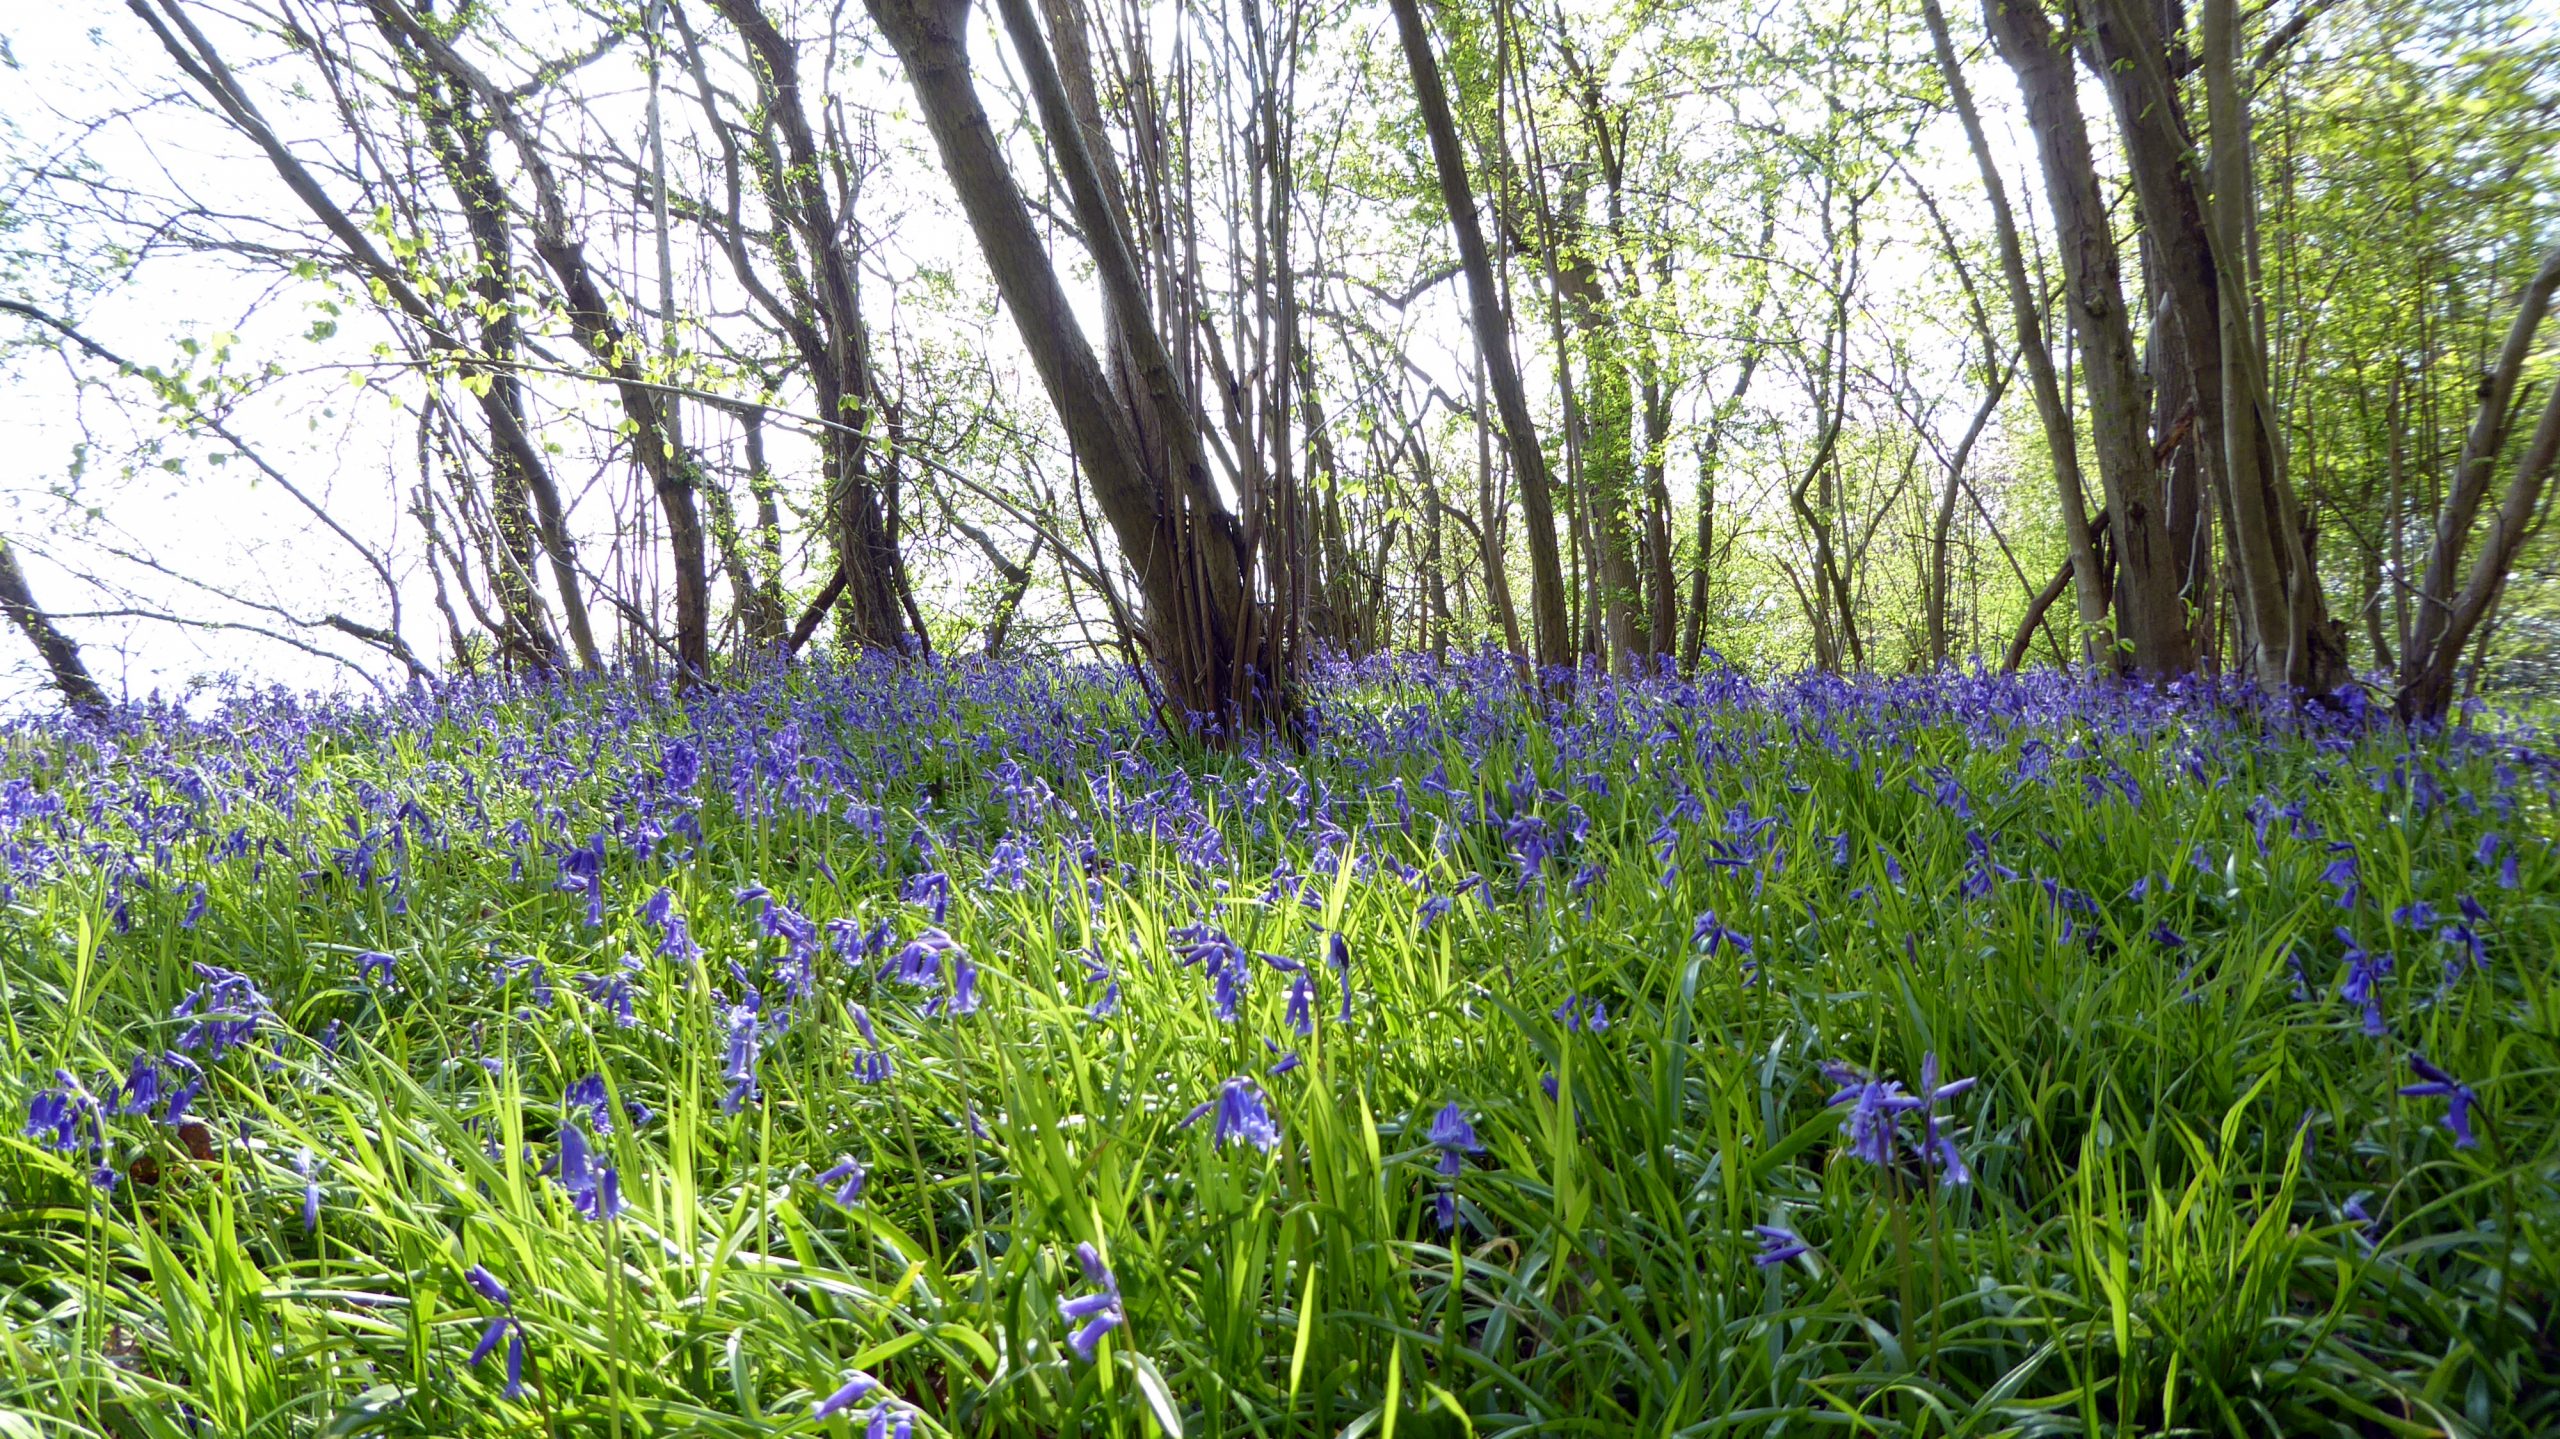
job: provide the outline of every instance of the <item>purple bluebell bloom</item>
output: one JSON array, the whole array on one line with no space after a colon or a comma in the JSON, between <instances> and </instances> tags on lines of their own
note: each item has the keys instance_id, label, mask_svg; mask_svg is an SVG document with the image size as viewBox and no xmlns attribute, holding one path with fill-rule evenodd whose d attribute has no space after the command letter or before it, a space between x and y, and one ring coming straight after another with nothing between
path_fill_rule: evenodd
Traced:
<instances>
[{"instance_id":1,"label":"purple bluebell bloom","mask_svg":"<svg viewBox=\"0 0 2560 1439\"><path fill-rule=\"evenodd\" d=\"M1921 1099L1924 1105L1922 1161L1939 1173L1942 1185L1952 1188L1971 1184L1971 1175L1952 1134L1941 1131L1937 1106L1972 1089L1978 1081L1971 1077L1938 1084L1938 1060L1934 1050L1924 1054L1921 1076Z\"/></svg>"},{"instance_id":2,"label":"purple bluebell bloom","mask_svg":"<svg viewBox=\"0 0 2560 1439\"><path fill-rule=\"evenodd\" d=\"M731 1006L726 1016L727 1041L724 1057L724 1076L730 1083L721 1105L723 1113L735 1114L758 1094L756 1070L760 1047L761 1025L757 1009L748 1003Z\"/></svg>"},{"instance_id":3,"label":"purple bluebell bloom","mask_svg":"<svg viewBox=\"0 0 2560 1439\"><path fill-rule=\"evenodd\" d=\"M1250 1078L1241 1076L1225 1080L1216 1095L1193 1109L1178 1126L1187 1128L1214 1110L1213 1143L1222 1150L1233 1142L1244 1142L1266 1153L1276 1148L1280 1138L1278 1126L1270 1114L1261 1088Z\"/></svg>"},{"instance_id":4,"label":"purple bluebell bloom","mask_svg":"<svg viewBox=\"0 0 2560 1439\"><path fill-rule=\"evenodd\" d=\"M902 884L900 895L901 901L927 909L936 927L946 923L951 892L948 876L939 871L926 871L908 877Z\"/></svg>"},{"instance_id":5,"label":"purple bluebell bloom","mask_svg":"<svg viewBox=\"0 0 2560 1439\"><path fill-rule=\"evenodd\" d=\"M1426 1140L1441 1151L1435 1168L1442 1180L1435 1197L1435 1215L1440 1229L1446 1233L1455 1227L1457 1217L1453 1181L1463 1173L1466 1154L1482 1152L1483 1147L1472 1124L1461 1106L1453 1100L1436 1113L1426 1132Z\"/></svg>"},{"instance_id":6,"label":"purple bluebell bloom","mask_svg":"<svg viewBox=\"0 0 2560 1439\"><path fill-rule=\"evenodd\" d=\"M1843 1087L1828 1101L1831 1106L1851 1105L1840 1128L1849 1141L1850 1152L1860 1159L1880 1167L1892 1165L1897 1155L1896 1133L1901 1114L1926 1107L1927 1101L1906 1093L1899 1082L1876 1079L1846 1065L1825 1065L1824 1073Z\"/></svg>"},{"instance_id":7,"label":"purple bluebell bloom","mask_svg":"<svg viewBox=\"0 0 2560 1439\"><path fill-rule=\"evenodd\" d=\"M1751 954L1752 942L1749 937L1724 925L1715 910L1707 910L1696 919L1693 932L1693 943L1711 954L1729 947L1737 956Z\"/></svg>"},{"instance_id":8,"label":"purple bluebell bloom","mask_svg":"<svg viewBox=\"0 0 2560 1439\"><path fill-rule=\"evenodd\" d=\"M320 1217L322 1194L317 1179L319 1163L308 1148L298 1149L292 1166L304 1182L301 1211L306 1235L316 1231Z\"/></svg>"},{"instance_id":9,"label":"purple bluebell bloom","mask_svg":"<svg viewBox=\"0 0 2560 1439\"><path fill-rule=\"evenodd\" d=\"M2334 931L2346 948L2347 975L2340 988L2341 998L2362 1008L2363 1033L2378 1038L2388 1032L2380 1004L2379 984L2393 972L2394 962L2391 953L2368 951L2361 946L2350 931L2340 926Z\"/></svg>"},{"instance_id":10,"label":"purple bluebell bloom","mask_svg":"<svg viewBox=\"0 0 2560 1439\"><path fill-rule=\"evenodd\" d=\"M816 1182L827 1189L834 1202L841 1206L850 1207L858 1200L867 1179L867 1169L855 1158L848 1156L816 1176Z\"/></svg>"},{"instance_id":11,"label":"purple bluebell bloom","mask_svg":"<svg viewBox=\"0 0 2560 1439\"><path fill-rule=\"evenodd\" d=\"M1754 1225L1754 1231L1759 1243L1759 1250L1754 1256L1755 1265L1766 1268L1781 1264L1808 1253L1810 1248L1798 1235L1788 1228L1772 1225Z\"/></svg>"},{"instance_id":12,"label":"purple bluebell bloom","mask_svg":"<svg viewBox=\"0 0 2560 1439\"><path fill-rule=\"evenodd\" d=\"M2477 1096L2473 1089L2414 1051L2410 1056L2410 1067L2420 1077L2421 1083L2401 1087L2397 1092L2405 1098L2441 1098L2448 1101L2448 1110L2441 1121L2454 1136L2456 1148L2468 1149L2477 1147L2477 1139L2471 1124L2471 1111L2477 1103Z\"/></svg>"},{"instance_id":13,"label":"purple bluebell bloom","mask_svg":"<svg viewBox=\"0 0 2560 1439\"><path fill-rule=\"evenodd\" d=\"M849 1013L866 1046L855 1054L852 1065L855 1081L868 1085L885 1082L893 1073L892 1058L881 1044L870 1016L861 1005L848 1003Z\"/></svg>"},{"instance_id":14,"label":"purple bluebell bloom","mask_svg":"<svg viewBox=\"0 0 2560 1439\"><path fill-rule=\"evenodd\" d=\"M1312 978L1302 970L1293 977L1288 990L1285 1022L1293 1032L1303 1037L1310 1036L1315 1032L1312 1012L1315 992Z\"/></svg>"},{"instance_id":15,"label":"purple bluebell bloom","mask_svg":"<svg viewBox=\"0 0 2560 1439\"><path fill-rule=\"evenodd\" d=\"M474 1264L465 1271L465 1278L471 1288L489 1302L504 1308L512 1308L511 1294L501 1282L482 1265Z\"/></svg>"},{"instance_id":16,"label":"purple bluebell bloom","mask_svg":"<svg viewBox=\"0 0 2560 1439\"><path fill-rule=\"evenodd\" d=\"M191 1053L202 1050L209 1060L218 1060L233 1049L248 1043L272 1012L270 1001L248 977L216 966L197 964L193 970L200 983L172 1011L171 1018L194 1020L172 1043L175 1050Z\"/></svg>"},{"instance_id":17,"label":"purple bluebell bloom","mask_svg":"<svg viewBox=\"0 0 2560 1439\"><path fill-rule=\"evenodd\" d=\"M824 1419L843 1412L882 1387L878 1380L867 1374L856 1372L839 1388L813 1405L811 1418Z\"/></svg>"},{"instance_id":18,"label":"purple bluebell bloom","mask_svg":"<svg viewBox=\"0 0 2560 1439\"><path fill-rule=\"evenodd\" d=\"M1092 1291L1080 1296L1059 1298L1057 1306L1063 1322L1078 1326L1069 1336L1068 1343L1081 1361L1091 1363L1102 1337L1124 1324L1126 1316L1117 1280L1094 1245L1086 1241L1077 1245L1077 1258Z\"/></svg>"},{"instance_id":19,"label":"purple bluebell bloom","mask_svg":"<svg viewBox=\"0 0 2560 1439\"><path fill-rule=\"evenodd\" d=\"M64 1155L85 1149L93 1154L104 1150L102 1106L68 1070L56 1069L54 1088L39 1091L30 1101L29 1116L23 1131L27 1137L42 1139L48 1147Z\"/></svg>"}]
</instances>

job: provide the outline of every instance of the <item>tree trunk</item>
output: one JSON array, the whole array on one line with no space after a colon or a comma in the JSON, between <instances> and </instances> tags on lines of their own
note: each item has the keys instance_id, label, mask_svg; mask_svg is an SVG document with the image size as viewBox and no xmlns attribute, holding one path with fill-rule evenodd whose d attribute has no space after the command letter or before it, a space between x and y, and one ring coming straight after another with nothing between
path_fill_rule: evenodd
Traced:
<instances>
[{"instance_id":1,"label":"tree trunk","mask_svg":"<svg viewBox=\"0 0 2560 1439\"><path fill-rule=\"evenodd\" d=\"M1239 722L1294 718L1285 677L1248 652L1262 635L1231 517L1219 505L1202 469L1196 416L1180 397L1160 342L1143 323L1131 330L1174 473L1151 463L1130 404L1115 394L1070 307L975 90L966 51L968 0L867 0L869 11L898 55L969 223L1094 493L1139 581L1147 640L1168 689L1184 709L1227 736ZM1136 266L1119 219L1111 210L1038 28L1024 0L1009 0L1000 7L1039 106L1048 142L1073 195L1079 227L1102 280L1107 303L1125 319L1145 314Z\"/></svg>"},{"instance_id":2,"label":"tree trunk","mask_svg":"<svg viewBox=\"0 0 2560 1439\"><path fill-rule=\"evenodd\" d=\"M1938 0L1922 0L1937 60L1986 188L1995 229L1999 259L2034 402L2054 472L2068 547L2076 602L2085 633L2097 634L2105 623L2106 597L2100 583L2076 437L2048 340L2041 300L2026 268L2023 246L2002 176L1992 152ZM1985 18L1996 37L2001 28L1997 0L1986 0Z\"/></svg>"},{"instance_id":3,"label":"tree trunk","mask_svg":"<svg viewBox=\"0 0 2560 1439\"><path fill-rule=\"evenodd\" d=\"M2145 397L2125 308L2118 255L2075 85L2069 52L2061 48L2038 0L1986 0L1986 16L1996 43L2019 79L2045 174L2074 322L2082 341L2095 449L2120 557L2113 601L2133 670L2154 680L2185 673L2193 663L2148 429ZM2085 605L2094 576L2079 579Z\"/></svg>"},{"instance_id":4,"label":"tree trunk","mask_svg":"<svg viewBox=\"0 0 2560 1439\"><path fill-rule=\"evenodd\" d=\"M809 118L797 67L798 49L755 0L712 0L747 45L765 128L754 143L758 189L778 224L771 238L796 313L785 327L813 384L822 417L843 428L820 432L829 540L848 581L838 603L839 634L848 649L904 653L910 629L894 582L898 566L871 466L871 428L878 405L861 311L850 215L839 216L826 184L827 165Z\"/></svg>"},{"instance_id":5,"label":"tree trunk","mask_svg":"<svg viewBox=\"0 0 2560 1439\"><path fill-rule=\"evenodd\" d=\"M106 695L87 670L76 643L61 631L33 595L14 550L5 537L0 537L0 609L25 635L36 650L66 702L74 711L91 718L104 716L108 706Z\"/></svg>"},{"instance_id":6,"label":"tree trunk","mask_svg":"<svg viewBox=\"0 0 2560 1439\"><path fill-rule=\"evenodd\" d=\"M2488 615L2528 531L2560 439L2560 385L2555 385L2535 432L2516 462L2507 492L2492 519L2489 534L2458 595L2453 582L2512 425L2515 398L2539 330L2560 286L2560 246L2553 247L2524 291L2499 356L2481 388L2479 405L2438 520L2418 594L2415 618L2401 657L2397 708L2404 721L2440 723L2450 707L2456 668L2463 650Z\"/></svg>"},{"instance_id":7,"label":"tree trunk","mask_svg":"<svg viewBox=\"0 0 2560 1439\"><path fill-rule=\"evenodd\" d=\"M1391 0L1421 116L1430 141L1442 197L1470 293L1472 323L1520 488L1531 558L1531 602L1537 662L1547 670L1572 664L1572 634L1566 612L1565 582L1556 543L1550 470L1531 421L1521 381L1455 123L1417 0Z\"/></svg>"},{"instance_id":8,"label":"tree trunk","mask_svg":"<svg viewBox=\"0 0 2560 1439\"><path fill-rule=\"evenodd\" d=\"M666 526L675 588L677 662L685 683L698 682L709 670L709 565L705 530L696 503L697 467L681 439L671 398L648 382L639 366L638 349L585 257L548 156L516 110L516 101L395 0L368 0L381 29L405 42L450 83L471 93L510 142L535 198L529 217L535 250L557 285L571 333L610 377L632 428L635 457L650 480Z\"/></svg>"}]
</instances>

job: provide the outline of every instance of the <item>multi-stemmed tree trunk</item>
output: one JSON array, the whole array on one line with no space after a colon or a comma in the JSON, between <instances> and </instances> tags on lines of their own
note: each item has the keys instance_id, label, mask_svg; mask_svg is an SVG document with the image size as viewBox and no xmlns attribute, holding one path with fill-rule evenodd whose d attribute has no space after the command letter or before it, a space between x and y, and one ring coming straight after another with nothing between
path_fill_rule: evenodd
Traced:
<instances>
[{"instance_id":1,"label":"multi-stemmed tree trunk","mask_svg":"<svg viewBox=\"0 0 2560 1439\"><path fill-rule=\"evenodd\" d=\"M1510 347L1511 339L1460 142L1431 41L1416 0L1391 0L1469 295L1474 336L1487 371L1503 436L1519 486L1531 559L1531 605L1537 664L1550 669L1571 665L1573 639L1567 615L1565 583L1556 543L1551 473L1528 411L1523 384Z\"/></svg>"},{"instance_id":2,"label":"multi-stemmed tree trunk","mask_svg":"<svg viewBox=\"0 0 2560 1439\"><path fill-rule=\"evenodd\" d=\"M2256 228L2246 99L2240 88L2237 14L2228 0L2207 0L2200 56L2214 133L2209 186L2176 76L2188 67L2182 11L2173 0L2094 0L2075 42L2109 88L2160 301L2154 321L2171 332L2153 351L2178 378L2161 386L2193 397L2195 451L2205 487L2212 494L2230 574L2243 669L2269 692L2329 694L2348 678L2343 627L2328 617L2303 511L2284 469L2280 435L2267 382L2267 350L2256 316L2251 260ZM2175 531L2186 523L2184 503L2171 506L2172 558L2192 584L2202 544Z\"/></svg>"},{"instance_id":3,"label":"multi-stemmed tree trunk","mask_svg":"<svg viewBox=\"0 0 2560 1439\"><path fill-rule=\"evenodd\" d=\"M2456 589L2456 578L2499 460L2512 434L2521 375L2560 284L2560 245L2552 247L2525 288L2497 361L2482 383L2477 411L2441 508L2417 596L2417 608L2401 660L2396 708L2411 723L2442 723L2450 709L2457 663L2496 603L2538 509L2542 492L2560 449L2560 385L2554 385L2531 436L2513 462L2508 487L2492 515L2487 536Z\"/></svg>"},{"instance_id":4,"label":"multi-stemmed tree trunk","mask_svg":"<svg viewBox=\"0 0 2560 1439\"><path fill-rule=\"evenodd\" d=\"M129 7L158 38L183 73L227 123L258 147L280 179L329 235L349 273L379 297L387 312L411 325L428 353L452 364L474 394L486 425L499 489L493 509L507 506L506 487L521 482L536 514L538 534L558 587L563 617L581 665L600 667L560 494L525 421L520 388L514 385L513 327L491 322L483 343L510 346L492 353L467 345L453 316L425 296L409 272L391 260L278 134L180 0L126 0ZM471 183L462 196L467 216L477 202L484 212L468 219L476 228L486 217L487 192L479 187L467 144L440 155L457 159L456 184ZM504 298L512 284L507 248L479 254L480 281ZM535 620L499 618L500 640L521 623L536 635L546 628ZM538 616L539 601L528 582L518 584L517 595ZM458 142L486 121L474 115L471 126L456 125L453 136ZM537 665L546 662L543 649L531 655ZM448 106L462 103L459 95L445 98Z\"/></svg>"},{"instance_id":5,"label":"multi-stemmed tree trunk","mask_svg":"<svg viewBox=\"0 0 2560 1439\"><path fill-rule=\"evenodd\" d=\"M819 413L832 423L817 436L824 476L829 537L845 583L836 604L840 634L848 648L903 652L912 638L895 582L897 563L871 462L875 399L867 333L860 310L854 234L830 189L831 160L819 143L799 74L799 50L756 0L714 0L715 7L744 40L758 89L758 108L742 140L731 140L695 45L695 78L707 113L756 182L773 225L763 236L785 293L757 295L785 332L816 395ZM764 289L747 264L742 224L728 236L732 262L752 293Z\"/></svg>"},{"instance_id":6,"label":"multi-stemmed tree trunk","mask_svg":"<svg viewBox=\"0 0 2560 1439\"><path fill-rule=\"evenodd\" d=\"M2071 563L2072 584L2082 626L2094 636L2103 626L2109 600L2096 558L2074 423L2064 397L2045 328L2044 309L2026 267L2024 250L2004 181L1988 141L1938 0L1921 0L1938 64L1983 180L1989 201L2001 271L2031 392L2053 470Z\"/></svg>"},{"instance_id":7,"label":"multi-stemmed tree trunk","mask_svg":"<svg viewBox=\"0 0 2560 1439\"><path fill-rule=\"evenodd\" d=\"M1986 0L1986 17L1995 41L2019 79L2046 178L2073 323L2081 339L2094 445L2114 534L2117 559L2113 604L2118 635L2134 672L2156 679L2185 673L2193 662L2149 429L2147 400L2124 302L2120 263L2083 116L2078 107L2070 59L2037 0ZM2086 619L2094 576L2077 576ZM2022 314L2021 334L2041 347ZM2075 573L2084 568L2075 544Z\"/></svg>"},{"instance_id":8,"label":"multi-stemmed tree trunk","mask_svg":"<svg viewBox=\"0 0 2560 1439\"><path fill-rule=\"evenodd\" d=\"M1149 313L1123 210L1112 203L1028 0L1001 0L999 9L1022 65L1084 242L1098 274L1116 338L1126 347L1134 382L1116 388L1085 339L975 89L967 52L968 0L867 0L869 11L899 57L961 206L1098 503L1140 582L1144 636L1167 688L1184 710L1229 734L1235 725L1293 717L1290 678L1270 662L1275 638L1250 584L1252 557L1206 475L1200 417L1186 395Z\"/></svg>"},{"instance_id":9,"label":"multi-stemmed tree trunk","mask_svg":"<svg viewBox=\"0 0 2560 1439\"><path fill-rule=\"evenodd\" d=\"M521 324L517 314L512 237L504 194L491 161L488 131L467 92L457 91L427 67L409 65L428 143L462 210L477 262L471 287L480 302L479 347L489 362L483 406L504 417L503 428L520 433L525 425L524 384L515 367L521 353ZM566 526L547 468L506 444L491 449L491 507L502 560L491 567L491 584L509 631L501 644L533 655L538 663L557 660L557 648L532 581L537 539L536 507L543 515L541 546L554 559L554 578L572 599L568 611L573 640L584 663L595 664L594 643L574 570L560 564L568 548L553 526ZM537 493L549 496L537 506Z\"/></svg>"},{"instance_id":10,"label":"multi-stemmed tree trunk","mask_svg":"<svg viewBox=\"0 0 2560 1439\"><path fill-rule=\"evenodd\" d=\"M700 472L679 431L672 396L644 372L639 344L620 318L629 308L617 304L586 257L549 156L520 113L516 96L501 88L397 0L367 0L380 27L409 46L446 81L470 93L514 149L520 171L534 193L528 216L534 248L558 289L572 334L611 380L631 429L635 457L650 481L666 528L673 574L676 621L675 652L681 678L690 684L708 674L710 659L707 536L694 496Z\"/></svg>"}]
</instances>

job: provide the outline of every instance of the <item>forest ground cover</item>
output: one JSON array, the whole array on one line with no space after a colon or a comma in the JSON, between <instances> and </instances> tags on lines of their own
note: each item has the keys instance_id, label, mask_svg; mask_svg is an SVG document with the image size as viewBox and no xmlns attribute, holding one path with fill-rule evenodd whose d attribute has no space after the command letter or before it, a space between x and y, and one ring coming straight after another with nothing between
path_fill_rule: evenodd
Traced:
<instances>
[{"instance_id":1,"label":"forest ground cover","mask_svg":"<svg viewBox=\"0 0 2560 1439\"><path fill-rule=\"evenodd\" d=\"M0 1143L0 1430L12 1434L1552 1434L2541 1433L2560 1423L2560 1168L2555 1168L2554 758L2533 722L2489 713L2429 740L2349 713L2280 714L2198 686L2153 691L2046 676L1588 682L1567 698L1525 692L1494 659L1339 666L1316 685L1305 744L1204 753L1166 738L1126 674L876 661L677 695L632 682L442 692L369 707L266 697L17 726L0 738L0 966L12 1118Z\"/></svg>"}]
</instances>

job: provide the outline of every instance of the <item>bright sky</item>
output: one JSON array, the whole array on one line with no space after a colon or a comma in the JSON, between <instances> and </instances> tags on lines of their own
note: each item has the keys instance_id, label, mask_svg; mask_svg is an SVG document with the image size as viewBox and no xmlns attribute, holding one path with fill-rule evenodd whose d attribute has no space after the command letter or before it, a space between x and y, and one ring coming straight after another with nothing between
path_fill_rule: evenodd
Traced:
<instances>
[{"instance_id":1,"label":"bright sky","mask_svg":"<svg viewBox=\"0 0 2560 1439\"><path fill-rule=\"evenodd\" d=\"M119 475L119 460L168 432L148 392L132 381L80 389L60 360L22 351L0 369L11 402L0 413L0 531L15 540L40 600L62 615L111 692L173 691L226 673L297 688L363 683L348 667L243 628L208 631L152 622L131 612L178 612L279 631L389 679L393 667L358 644L287 623L337 612L371 625L387 622L390 601L364 561L274 483L238 461L211 466L204 444L172 444L184 471ZM431 660L445 648L407 507L418 478L417 423L383 392L357 389L346 369L383 337L351 306L334 338L307 338L325 294L315 283L274 288L226 260L175 255L152 259L100 297L71 301L89 335L143 365L177 366L185 338L207 347L234 335L230 373L258 381L233 423L271 463L354 533L396 555L402 631ZM176 73L154 39L124 7L83 0L24 0L0 26L15 68L0 72L0 115L21 157L80 161L159 204L178 196L209 212L303 224L301 210L248 144L189 108L150 104L176 86ZM953 264L967 284L982 283L966 231L953 217L917 125L891 117L882 136L895 153L886 205L902 213L892 252L877 263L910 275L919 264ZM918 312L895 285L871 278L866 303L875 324L990 353L1000 383L1037 411L1038 393L1025 387L1009 322L952 328L952 308ZM1445 283L1414 308L1410 356L1446 388L1463 388L1461 291ZM582 533L601 535L615 500L632 501L625 467L564 466ZM1952 215L1971 215L1974 179L1951 127L1924 147L1917 166ZM18 635L0 633L0 710L51 705L44 676ZM1884 252L1878 291L1918 290L1931 270L1925 230ZM904 100L902 76L875 61L844 73L849 100L888 112ZM295 103L261 76L261 102L282 127L327 123L325 110ZM619 251L624 274L654 273L643 233L586 236L591 247ZM39 268L0 284L55 311L64 305L59 279ZM625 155L641 152L637 81L622 97L630 127L611 138ZM547 404L595 411L598 395L560 383L540 386ZM669 92L671 150L693 116L687 97ZM1078 264L1062 268L1091 328L1094 301ZM982 74L1009 60L983 32L974 49ZM1976 66L1986 106L2005 107L2008 89ZM259 48L218 28L214 37L236 61ZM680 229L678 271L690 280L695 242ZM731 306L735 295L688 293L680 304ZM1551 384L1531 340L1532 391ZM1003 79L990 75L990 109L1004 115ZM776 438L778 466L794 464L790 440ZM92 468L73 475L86 437ZM83 361L70 368L97 379L105 368ZM370 371L404 394L397 371ZM1382 6L1378 44L1393 50Z\"/></svg>"}]
</instances>

